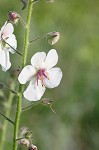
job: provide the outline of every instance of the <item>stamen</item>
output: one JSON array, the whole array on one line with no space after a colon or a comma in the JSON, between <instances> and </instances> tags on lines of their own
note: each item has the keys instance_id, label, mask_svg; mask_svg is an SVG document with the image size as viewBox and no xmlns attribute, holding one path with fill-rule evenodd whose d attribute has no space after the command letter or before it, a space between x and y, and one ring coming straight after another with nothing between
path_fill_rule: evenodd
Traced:
<instances>
[{"instance_id":1,"label":"stamen","mask_svg":"<svg viewBox=\"0 0 99 150\"><path fill-rule=\"evenodd\" d=\"M38 85L38 80L41 80L42 86L42 87L45 86L44 83L44 78L45 78L49 79L48 78L46 74L46 70L44 69L40 69L37 73L37 87Z\"/></svg>"}]
</instances>

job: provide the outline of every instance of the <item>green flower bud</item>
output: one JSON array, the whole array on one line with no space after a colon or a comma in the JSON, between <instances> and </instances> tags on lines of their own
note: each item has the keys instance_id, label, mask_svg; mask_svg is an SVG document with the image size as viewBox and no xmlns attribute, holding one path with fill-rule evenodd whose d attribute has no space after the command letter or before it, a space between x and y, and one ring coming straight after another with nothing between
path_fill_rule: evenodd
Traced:
<instances>
[{"instance_id":1,"label":"green flower bud","mask_svg":"<svg viewBox=\"0 0 99 150\"><path fill-rule=\"evenodd\" d=\"M25 138L30 139L32 137L32 133L33 132L29 131L25 133Z\"/></svg>"},{"instance_id":2,"label":"green flower bud","mask_svg":"<svg viewBox=\"0 0 99 150\"><path fill-rule=\"evenodd\" d=\"M30 143L30 141L24 138L25 139L21 139L19 142L19 144L26 145L24 146L29 147Z\"/></svg>"}]
</instances>

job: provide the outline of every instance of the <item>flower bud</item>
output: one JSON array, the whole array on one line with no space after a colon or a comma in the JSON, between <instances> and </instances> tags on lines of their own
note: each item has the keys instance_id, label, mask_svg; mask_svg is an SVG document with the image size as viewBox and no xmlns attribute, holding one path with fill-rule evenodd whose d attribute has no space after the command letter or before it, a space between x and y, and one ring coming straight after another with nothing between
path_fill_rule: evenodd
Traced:
<instances>
[{"instance_id":1,"label":"flower bud","mask_svg":"<svg viewBox=\"0 0 99 150\"><path fill-rule=\"evenodd\" d=\"M42 101L43 104L46 105L50 105L53 101L49 98L43 98Z\"/></svg>"},{"instance_id":2,"label":"flower bud","mask_svg":"<svg viewBox=\"0 0 99 150\"><path fill-rule=\"evenodd\" d=\"M42 100L42 104L47 105L45 106L49 106L53 113L56 113L52 107L52 104L50 103L54 102L49 98L43 98Z\"/></svg>"},{"instance_id":3,"label":"flower bud","mask_svg":"<svg viewBox=\"0 0 99 150\"><path fill-rule=\"evenodd\" d=\"M47 40L50 45L55 45L53 44L57 43L60 38L60 33L58 32L50 32L49 34L48 32L47 39Z\"/></svg>"},{"instance_id":4,"label":"flower bud","mask_svg":"<svg viewBox=\"0 0 99 150\"><path fill-rule=\"evenodd\" d=\"M14 24L18 23L18 21L20 17L18 13L14 11L9 11L8 14L8 21L9 21Z\"/></svg>"},{"instance_id":5,"label":"flower bud","mask_svg":"<svg viewBox=\"0 0 99 150\"><path fill-rule=\"evenodd\" d=\"M31 139L32 135L32 133L33 132L29 131L25 133L25 138L30 139Z\"/></svg>"},{"instance_id":6,"label":"flower bud","mask_svg":"<svg viewBox=\"0 0 99 150\"><path fill-rule=\"evenodd\" d=\"M38 150L36 146L32 144L33 145L30 145L28 150Z\"/></svg>"},{"instance_id":7,"label":"flower bud","mask_svg":"<svg viewBox=\"0 0 99 150\"><path fill-rule=\"evenodd\" d=\"M26 146L27 147L29 147L30 144L29 139L28 141L25 137L24 139L21 139L19 143Z\"/></svg>"}]
</instances>

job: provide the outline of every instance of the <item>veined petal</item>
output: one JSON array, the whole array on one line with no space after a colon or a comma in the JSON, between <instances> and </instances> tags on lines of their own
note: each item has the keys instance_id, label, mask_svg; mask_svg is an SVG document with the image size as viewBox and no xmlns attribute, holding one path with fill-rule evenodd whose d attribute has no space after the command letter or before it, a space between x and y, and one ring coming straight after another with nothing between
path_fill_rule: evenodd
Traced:
<instances>
[{"instance_id":1,"label":"veined petal","mask_svg":"<svg viewBox=\"0 0 99 150\"><path fill-rule=\"evenodd\" d=\"M14 31L14 28L12 24L10 23L5 22L4 26L1 28L2 36L3 40L4 39L10 36L10 33L11 35Z\"/></svg>"},{"instance_id":2,"label":"veined petal","mask_svg":"<svg viewBox=\"0 0 99 150\"><path fill-rule=\"evenodd\" d=\"M36 71L33 66L29 65L25 67L24 67L18 77L19 82L22 84L24 84L28 81L32 79L36 72Z\"/></svg>"},{"instance_id":3,"label":"veined petal","mask_svg":"<svg viewBox=\"0 0 99 150\"><path fill-rule=\"evenodd\" d=\"M51 68L57 64L58 60L58 55L55 49L53 49L49 51L45 60L45 63L47 68Z\"/></svg>"},{"instance_id":4,"label":"veined petal","mask_svg":"<svg viewBox=\"0 0 99 150\"><path fill-rule=\"evenodd\" d=\"M10 37L6 41L8 44L6 44L9 49L9 50L12 54L15 53L15 50L13 50L11 47L13 47L15 49L17 48L17 41L15 35L13 34L10 35ZM8 44L10 44L8 45ZM9 45L11 45L9 46ZM10 47L10 46L12 46Z\"/></svg>"},{"instance_id":5,"label":"veined petal","mask_svg":"<svg viewBox=\"0 0 99 150\"><path fill-rule=\"evenodd\" d=\"M37 52L36 55L35 53L31 59L31 63L35 68L39 68L43 67L45 58L46 58L46 53L44 52Z\"/></svg>"},{"instance_id":6,"label":"veined petal","mask_svg":"<svg viewBox=\"0 0 99 150\"><path fill-rule=\"evenodd\" d=\"M57 67L55 68L50 69L46 72L48 72L48 75L49 79L45 78L44 81L45 86L48 88L54 88L58 86L59 85L62 78L62 72L60 68Z\"/></svg>"},{"instance_id":7,"label":"veined petal","mask_svg":"<svg viewBox=\"0 0 99 150\"><path fill-rule=\"evenodd\" d=\"M0 63L2 67L2 70L6 72L10 67L11 65L9 55L9 51L5 50L1 50L0 53Z\"/></svg>"},{"instance_id":8,"label":"veined petal","mask_svg":"<svg viewBox=\"0 0 99 150\"><path fill-rule=\"evenodd\" d=\"M40 100L43 95L45 91L45 87L42 87L41 81L40 80L37 87L37 84L36 79L32 80L27 88L24 92L23 94L26 99L30 101L36 101Z\"/></svg>"}]
</instances>

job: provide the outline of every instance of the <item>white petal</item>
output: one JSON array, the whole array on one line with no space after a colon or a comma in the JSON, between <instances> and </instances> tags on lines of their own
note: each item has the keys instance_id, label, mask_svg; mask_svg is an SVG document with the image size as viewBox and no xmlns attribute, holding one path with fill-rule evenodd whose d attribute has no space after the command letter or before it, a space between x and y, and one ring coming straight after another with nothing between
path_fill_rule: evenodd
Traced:
<instances>
[{"instance_id":1,"label":"white petal","mask_svg":"<svg viewBox=\"0 0 99 150\"><path fill-rule=\"evenodd\" d=\"M9 47L9 50L12 54L15 53L15 51L17 47L17 41L15 35L13 34L10 35L10 37L6 41L8 44L6 44L8 48ZM12 49L11 47L13 47L15 50ZM8 45L8 44L10 44ZM9 46L9 45L11 45ZM10 46L12 46L10 47Z\"/></svg>"},{"instance_id":2,"label":"white petal","mask_svg":"<svg viewBox=\"0 0 99 150\"><path fill-rule=\"evenodd\" d=\"M3 40L4 39L10 36L10 33L11 35L14 31L14 28L12 24L10 23L5 23L3 27L1 28L2 36Z\"/></svg>"},{"instance_id":3,"label":"white petal","mask_svg":"<svg viewBox=\"0 0 99 150\"><path fill-rule=\"evenodd\" d=\"M23 94L26 99L30 101L36 101L40 100L43 95L45 91L45 87L42 87L41 82L40 80L37 87L37 84L36 79L34 79L34 80L30 82L29 86L27 88L24 92Z\"/></svg>"},{"instance_id":4,"label":"white petal","mask_svg":"<svg viewBox=\"0 0 99 150\"><path fill-rule=\"evenodd\" d=\"M46 58L46 53L44 52L37 52L36 55L35 53L31 59L31 63L35 68L39 68L43 67L45 58Z\"/></svg>"},{"instance_id":5,"label":"white petal","mask_svg":"<svg viewBox=\"0 0 99 150\"><path fill-rule=\"evenodd\" d=\"M4 25L2 27L0 31L2 33L4 29L7 24L7 20Z\"/></svg>"},{"instance_id":6,"label":"white petal","mask_svg":"<svg viewBox=\"0 0 99 150\"><path fill-rule=\"evenodd\" d=\"M34 76L36 72L33 66L29 65L25 67L24 67L18 77L18 79L21 84L25 84L27 81L31 80L32 77L33 79L33 75Z\"/></svg>"},{"instance_id":7,"label":"white petal","mask_svg":"<svg viewBox=\"0 0 99 150\"><path fill-rule=\"evenodd\" d=\"M45 63L47 68L51 68L57 64L58 60L58 55L55 49L53 49L49 51L46 58Z\"/></svg>"},{"instance_id":8,"label":"white petal","mask_svg":"<svg viewBox=\"0 0 99 150\"><path fill-rule=\"evenodd\" d=\"M0 53L0 63L2 67L2 70L6 72L10 67L11 65L9 55L9 51L3 50L1 50Z\"/></svg>"},{"instance_id":9,"label":"white petal","mask_svg":"<svg viewBox=\"0 0 99 150\"><path fill-rule=\"evenodd\" d=\"M60 68L57 67L55 68L50 69L46 72L48 72L48 75L49 79L45 78L44 83L47 88L53 88L58 86L59 85L62 78L62 72Z\"/></svg>"}]
</instances>

